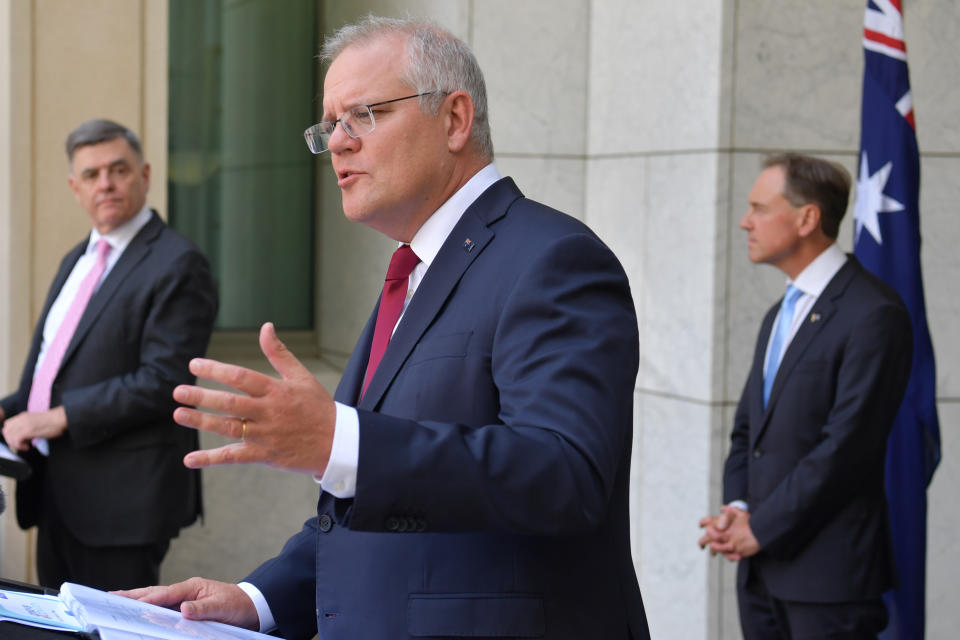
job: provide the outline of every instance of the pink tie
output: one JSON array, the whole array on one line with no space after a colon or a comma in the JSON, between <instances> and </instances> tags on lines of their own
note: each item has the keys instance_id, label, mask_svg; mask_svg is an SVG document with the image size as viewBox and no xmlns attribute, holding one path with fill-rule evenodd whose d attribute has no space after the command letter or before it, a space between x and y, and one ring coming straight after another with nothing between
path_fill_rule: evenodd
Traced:
<instances>
[{"instance_id":1,"label":"pink tie","mask_svg":"<svg viewBox=\"0 0 960 640\"><path fill-rule=\"evenodd\" d=\"M97 244L97 260L80 285L74 298L55 336L47 350L45 357L32 382L28 403L28 412L40 412L50 409L51 388L67 348L73 336L80 319L106 267L107 258L112 246L102 237Z\"/></svg>"},{"instance_id":2,"label":"pink tie","mask_svg":"<svg viewBox=\"0 0 960 640\"><path fill-rule=\"evenodd\" d=\"M380 303L361 398L369 385L374 373L384 354L403 309L403 304L407 293L410 275L420 260L408 245L402 245L394 253L388 268Z\"/></svg>"}]
</instances>

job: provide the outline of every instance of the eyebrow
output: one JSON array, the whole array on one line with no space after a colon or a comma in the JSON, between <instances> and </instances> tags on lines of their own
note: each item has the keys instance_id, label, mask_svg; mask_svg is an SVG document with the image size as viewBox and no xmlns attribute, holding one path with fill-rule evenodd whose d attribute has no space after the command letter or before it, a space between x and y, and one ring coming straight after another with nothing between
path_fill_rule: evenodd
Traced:
<instances>
[{"instance_id":1,"label":"eyebrow","mask_svg":"<svg viewBox=\"0 0 960 640\"><path fill-rule=\"evenodd\" d=\"M360 106L367 107L377 107L394 102L394 100L384 100L386 101L375 100L371 102L367 102L366 100L360 100L344 109L343 113L347 113L352 110ZM328 122L333 122L337 118L332 118L332 114L329 114L325 108L321 117L321 121Z\"/></svg>"},{"instance_id":2,"label":"eyebrow","mask_svg":"<svg viewBox=\"0 0 960 640\"><path fill-rule=\"evenodd\" d=\"M107 170L117 167L118 165L131 166L128 160L123 157L116 159L106 165ZM81 171L80 175L86 177L99 172L104 167L98 166L93 167L87 167Z\"/></svg>"}]
</instances>

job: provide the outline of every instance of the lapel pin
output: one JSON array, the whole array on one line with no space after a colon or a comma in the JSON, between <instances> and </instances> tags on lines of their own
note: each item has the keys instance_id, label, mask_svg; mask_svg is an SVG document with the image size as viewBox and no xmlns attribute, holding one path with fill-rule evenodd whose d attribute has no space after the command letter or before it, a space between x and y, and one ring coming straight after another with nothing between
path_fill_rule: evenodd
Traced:
<instances>
[{"instance_id":1,"label":"lapel pin","mask_svg":"<svg viewBox=\"0 0 960 640\"><path fill-rule=\"evenodd\" d=\"M472 251L475 245L473 241L469 238L466 238L463 244L463 246L468 252Z\"/></svg>"},{"instance_id":2,"label":"lapel pin","mask_svg":"<svg viewBox=\"0 0 960 640\"><path fill-rule=\"evenodd\" d=\"M819 321L821 317L819 313L813 312L815 313L811 313L810 320L813 324Z\"/></svg>"}]
</instances>

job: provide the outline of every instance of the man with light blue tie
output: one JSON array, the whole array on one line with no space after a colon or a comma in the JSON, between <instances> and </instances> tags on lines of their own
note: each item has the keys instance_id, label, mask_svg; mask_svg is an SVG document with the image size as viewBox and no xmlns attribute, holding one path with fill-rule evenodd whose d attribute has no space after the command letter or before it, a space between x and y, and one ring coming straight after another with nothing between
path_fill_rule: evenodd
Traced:
<instances>
[{"instance_id":1,"label":"man with light blue tie","mask_svg":"<svg viewBox=\"0 0 960 640\"><path fill-rule=\"evenodd\" d=\"M63 258L37 323L18 388L0 401L0 424L5 442L31 463L32 476L17 483L16 517L23 528L37 526L37 566L39 583L54 588L69 580L108 590L153 584L171 539L201 513L199 474L180 465L181 456L197 446L196 433L177 426L169 416L176 405L169 396L176 385L194 380L186 363L206 350L217 312L217 295L206 258L192 243L168 227L146 203L150 182L150 165L144 161L140 141L132 131L112 121L97 119L82 123L66 137L70 188L91 222L91 232Z\"/></svg>"},{"instance_id":2,"label":"man with light blue tie","mask_svg":"<svg viewBox=\"0 0 960 640\"><path fill-rule=\"evenodd\" d=\"M737 582L741 624L745 639L872 638L888 624L881 594L895 584L884 481L884 463L889 431L905 389L911 367L912 343L909 316L898 295L837 246L836 239L849 197L850 177L841 166L821 159L789 153L768 157L749 195L749 207L739 226L747 232L750 260L775 266L788 276L786 294L766 315L760 329L752 366L737 409L725 468L722 513L703 518L700 545L739 563Z\"/></svg>"}]
</instances>

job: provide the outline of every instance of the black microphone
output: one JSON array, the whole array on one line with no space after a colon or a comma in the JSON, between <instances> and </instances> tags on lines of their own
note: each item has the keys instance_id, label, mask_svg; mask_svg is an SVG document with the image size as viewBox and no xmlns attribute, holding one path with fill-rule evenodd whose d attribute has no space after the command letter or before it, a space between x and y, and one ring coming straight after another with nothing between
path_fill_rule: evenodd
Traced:
<instances>
[{"instance_id":1,"label":"black microphone","mask_svg":"<svg viewBox=\"0 0 960 640\"><path fill-rule=\"evenodd\" d=\"M2 487L0 487L0 513L1 515L4 511L6 506L5 501L5 495L3 491Z\"/></svg>"}]
</instances>

